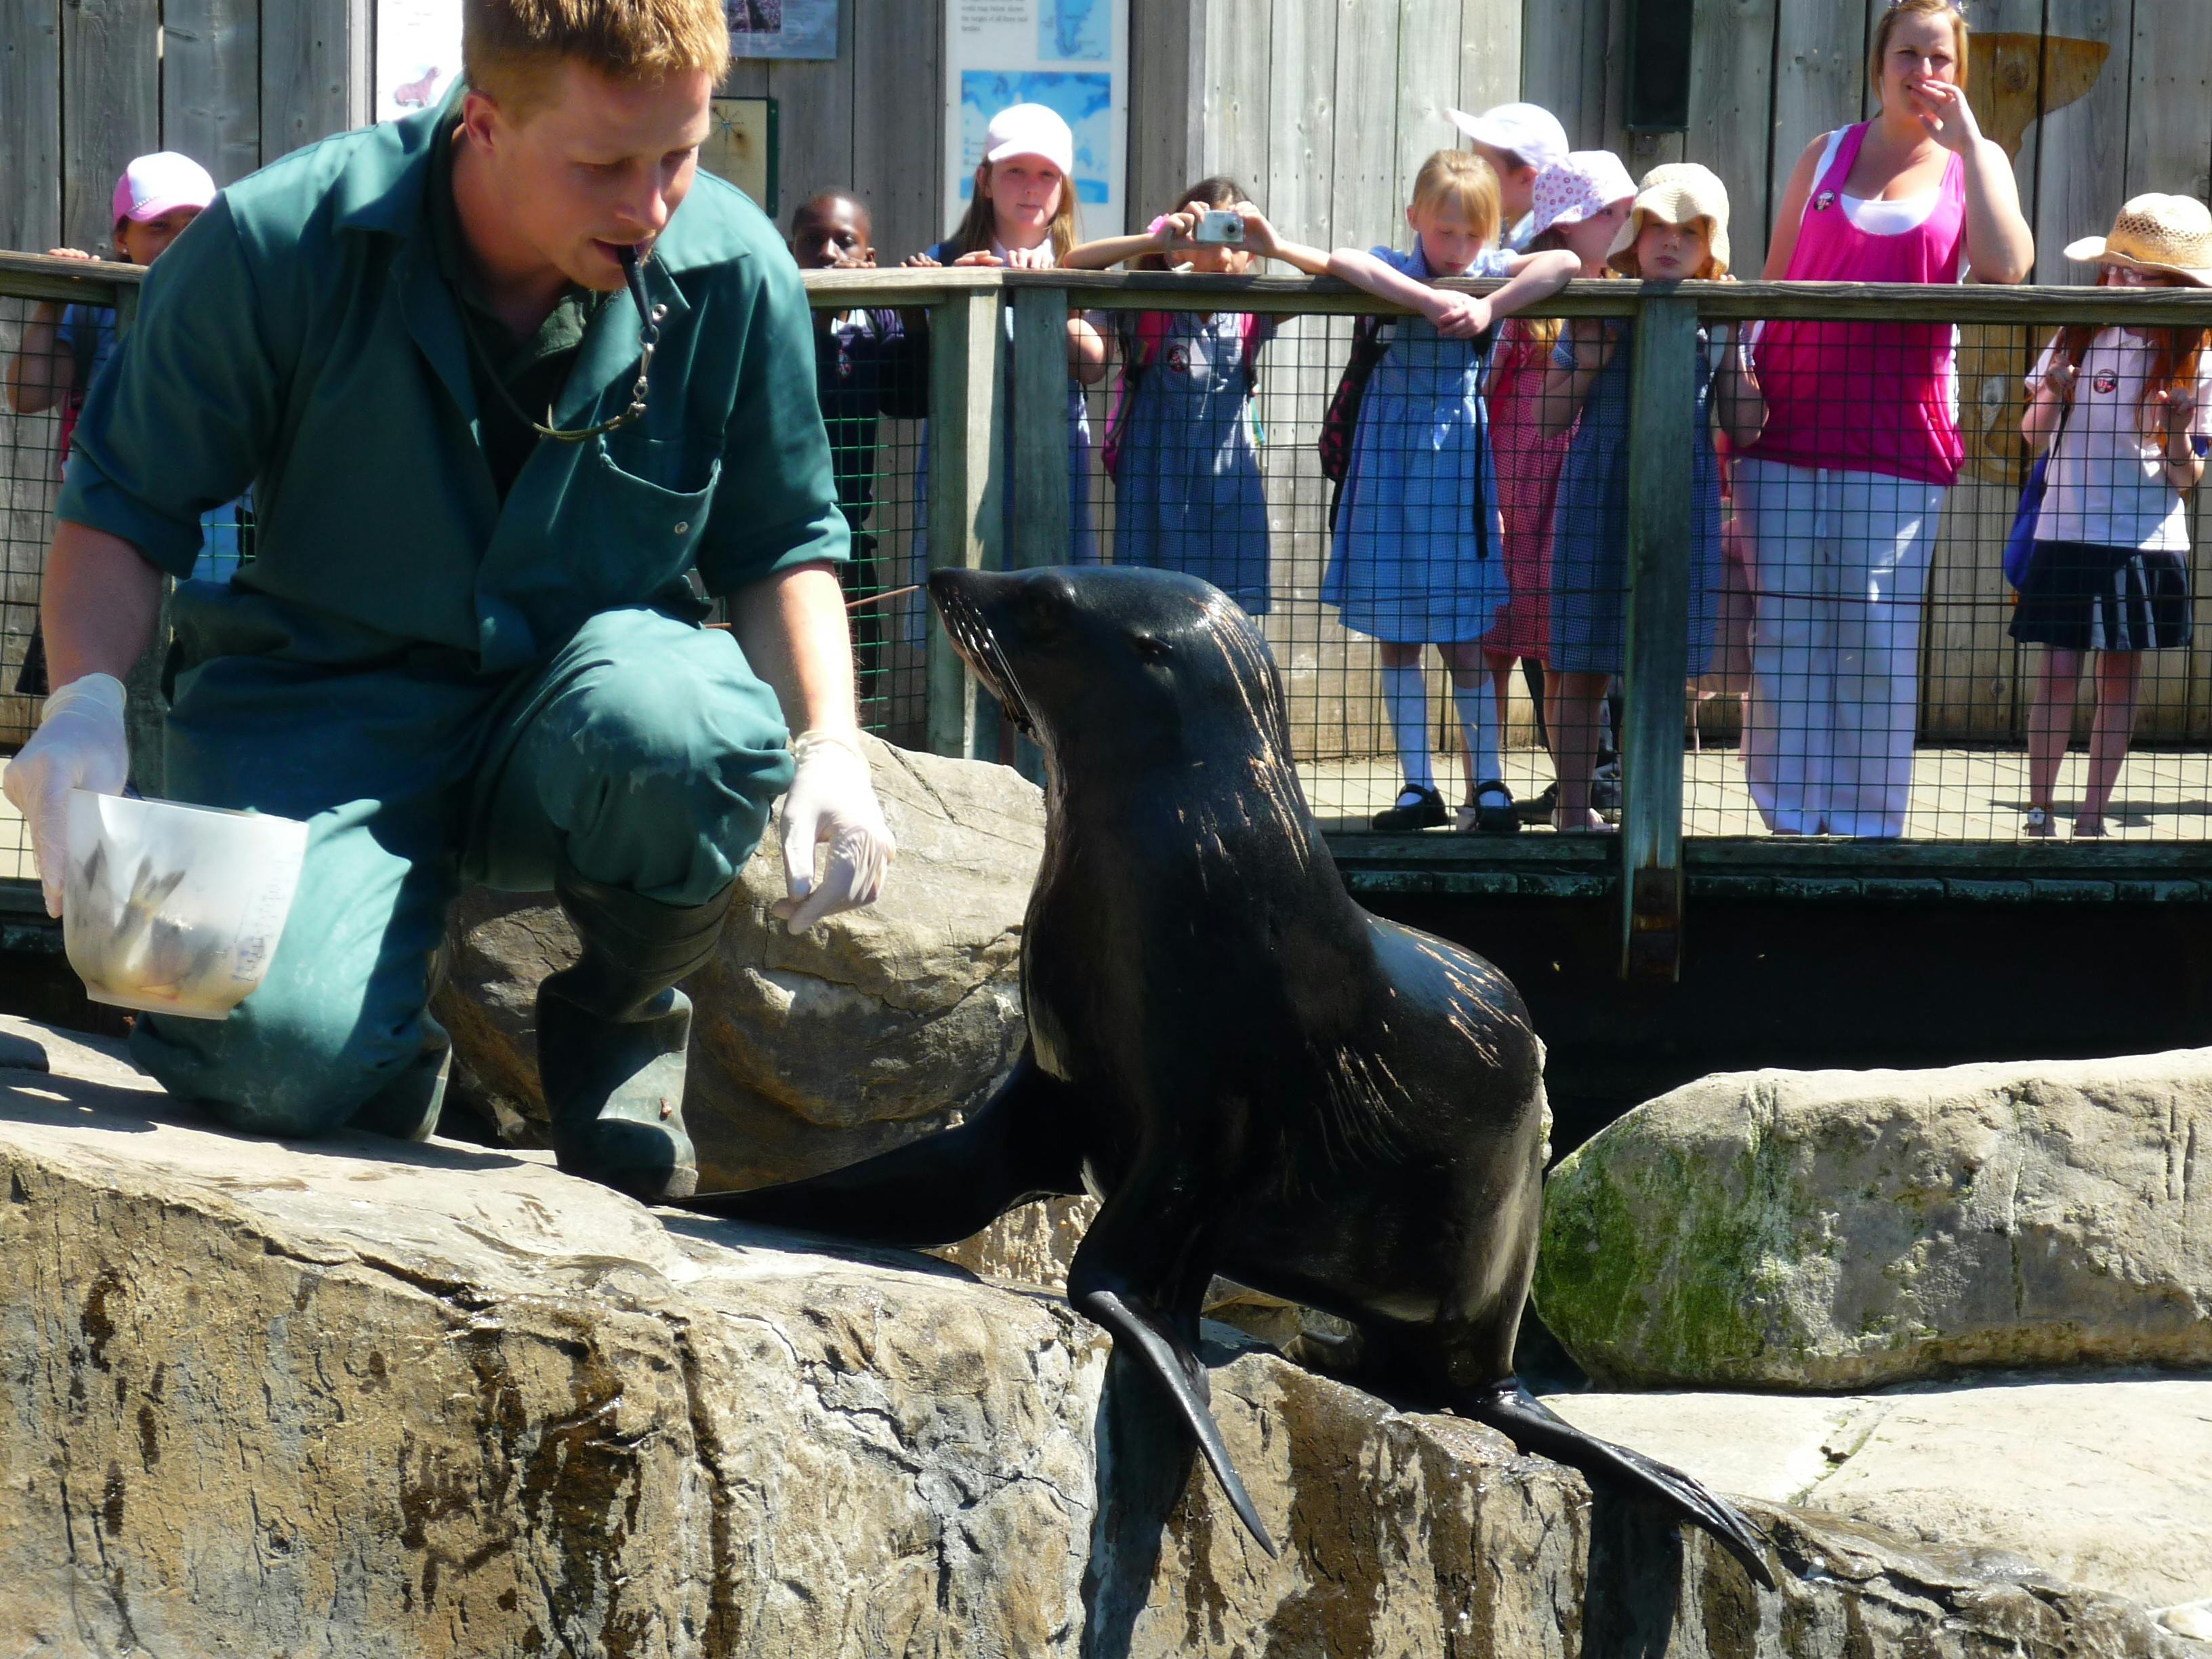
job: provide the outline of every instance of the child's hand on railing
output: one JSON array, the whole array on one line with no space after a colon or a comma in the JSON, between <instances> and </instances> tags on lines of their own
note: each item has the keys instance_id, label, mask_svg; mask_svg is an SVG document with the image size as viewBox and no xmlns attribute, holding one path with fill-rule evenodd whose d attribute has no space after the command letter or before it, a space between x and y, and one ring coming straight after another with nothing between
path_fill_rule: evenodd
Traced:
<instances>
[{"instance_id":1,"label":"child's hand on railing","mask_svg":"<svg viewBox=\"0 0 2212 1659\"><path fill-rule=\"evenodd\" d=\"M1431 297L1422 308L1440 335L1448 338L1472 338L1480 334L1491 323L1491 308L1487 298L1442 290L1431 290Z\"/></svg>"},{"instance_id":2,"label":"child's hand on railing","mask_svg":"<svg viewBox=\"0 0 2212 1659\"><path fill-rule=\"evenodd\" d=\"M46 257L89 262L94 261L94 256L86 252L70 247L56 247L46 250Z\"/></svg>"}]
</instances>

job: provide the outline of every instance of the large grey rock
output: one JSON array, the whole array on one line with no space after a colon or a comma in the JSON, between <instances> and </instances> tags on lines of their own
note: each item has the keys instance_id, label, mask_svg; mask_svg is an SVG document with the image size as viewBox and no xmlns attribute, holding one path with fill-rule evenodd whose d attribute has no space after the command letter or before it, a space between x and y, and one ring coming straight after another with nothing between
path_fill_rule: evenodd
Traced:
<instances>
[{"instance_id":1,"label":"large grey rock","mask_svg":"<svg viewBox=\"0 0 2212 1659\"><path fill-rule=\"evenodd\" d=\"M1634 1385L1858 1389L1971 1367L2212 1364L2212 1207L2198 1146L2212 1143L2212 1050L2085 1062L1970 1066L1923 1072L1764 1073L1711 1077L1638 1107L1561 1163L1548 1178L1534 1296L1545 1322L1594 1377Z\"/></svg>"},{"instance_id":2,"label":"large grey rock","mask_svg":"<svg viewBox=\"0 0 2212 1659\"><path fill-rule=\"evenodd\" d=\"M2212 1376L2080 1372L1979 1374L1972 1382L1905 1385L1875 1394L1822 1396L1674 1392L1556 1395L1547 1403L1577 1425L1688 1469L1719 1489L1832 1513L1926 1545L2025 1558L2061 1579L2160 1607L2212 1597Z\"/></svg>"},{"instance_id":3,"label":"large grey rock","mask_svg":"<svg viewBox=\"0 0 2212 1659\"><path fill-rule=\"evenodd\" d=\"M199 1129L110 1054L47 1037L53 1072L0 1071L0 1652L75 1655L665 1656L1449 1656L1832 1658L1902 1651L1936 1659L2175 1656L2187 1650L2139 1607L1978 1554L1916 1547L1847 1522L1765 1509L1791 1579L1765 1595L1698 1534L1678 1546L1639 1510L1590 1501L1579 1479L1454 1419L1409 1416L1263 1354L1212 1348L1214 1407L1284 1556L1257 1553L1204 1477L1158 1479L1146 1396L1109 1381L1104 1339L1055 1298L991 1287L917 1255L820 1253L790 1237L655 1212L559 1175L538 1155L344 1138L312 1148L244 1140Z\"/></svg>"},{"instance_id":4,"label":"large grey rock","mask_svg":"<svg viewBox=\"0 0 2212 1659\"><path fill-rule=\"evenodd\" d=\"M785 889L774 830L746 866L718 959L686 984L698 1008L685 1114L701 1153L705 1190L744 1188L836 1168L956 1121L1012 1062L1024 1038L1018 975L1021 927L1043 841L1041 792L1010 769L898 750L868 738L874 781L900 848L884 898L871 909L836 917L795 938L768 910ZM538 982L575 955L574 931L548 896L467 894L454 917L452 972L434 1007L454 1034L459 1088L491 1109L526 1145L545 1114L535 1071L533 1007Z\"/></svg>"}]
</instances>

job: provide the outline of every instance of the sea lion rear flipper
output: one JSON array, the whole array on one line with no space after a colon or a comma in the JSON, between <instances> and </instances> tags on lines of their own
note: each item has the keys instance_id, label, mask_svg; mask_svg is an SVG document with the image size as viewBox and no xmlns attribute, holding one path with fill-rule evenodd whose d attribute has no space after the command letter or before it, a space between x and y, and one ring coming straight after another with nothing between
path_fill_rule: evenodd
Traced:
<instances>
[{"instance_id":1,"label":"sea lion rear flipper","mask_svg":"<svg viewBox=\"0 0 2212 1659\"><path fill-rule=\"evenodd\" d=\"M1455 1413L1500 1430L1525 1453L1534 1453L1577 1469L1589 1478L1654 1498L1711 1534L1760 1586L1772 1590L1778 1583L1764 1554L1769 1542L1742 1513L1689 1475L1632 1450L1589 1436L1565 1421L1527 1393L1516 1378L1486 1389L1463 1391L1452 1400Z\"/></svg>"},{"instance_id":2,"label":"sea lion rear flipper","mask_svg":"<svg viewBox=\"0 0 2212 1659\"><path fill-rule=\"evenodd\" d=\"M1229 1500L1252 1537L1271 1558L1279 1557L1279 1549L1265 1528L1234 1464L1204 1395L1203 1375L1195 1358L1151 1311L1123 1293L1101 1288L1071 1295L1071 1304L1111 1332L1118 1346L1126 1341L1162 1384L1198 1443Z\"/></svg>"},{"instance_id":3,"label":"sea lion rear flipper","mask_svg":"<svg viewBox=\"0 0 2212 1659\"><path fill-rule=\"evenodd\" d=\"M741 1192L709 1194L679 1200L680 1207L706 1215L806 1230L878 1245L918 1249L948 1244L969 1237L1017 1205L1036 1197L1080 1193L1083 1117L1075 1089L1042 1072L1026 1048L1004 1086L959 1127L930 1135L882 1155L809 1179Z\"/></svg>"}]
</instances>

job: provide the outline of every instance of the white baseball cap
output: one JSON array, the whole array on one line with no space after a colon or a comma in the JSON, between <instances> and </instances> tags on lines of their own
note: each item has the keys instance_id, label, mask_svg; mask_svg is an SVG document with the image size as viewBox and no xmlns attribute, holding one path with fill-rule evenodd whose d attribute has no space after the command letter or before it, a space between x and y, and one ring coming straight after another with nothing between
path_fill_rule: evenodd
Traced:
<instances>
[{"instance_id":1,"label":"white baseball cap","mask_svg":"<svg viewBox=\"0 0 2212 1659\"><path fill-rule=\"evenodd\" d=\"M214 199L217 190L212 177L202 165L179 152L163 151L142 155L131 161L116 183L112 197L112 223L127 220L143 222L179 207L206 208Z\"/></svg>"},{"instance_id":2,"label":"white baseball cap","mask_svg":"<svg viewBox=\"0 0 2212 1659\"><path fill-rule=\"evenodd\" d=\"M987 130L984 161L991 165L1016 155L1034 155L1052 162L1072 181L1074 171L1074 140L1067 123L1054 111L1042 104L1028 103L1009 106L993 117Z\"/></svg>"},{"instance_id":3,"label":"white baseball cap","mask_svg":"<svg viewBox=\"0 0 2212 1659\"><path fill-rule=\"evenodd\" d=\"M1540 171L1564 160L1569 153L1569 141L1563 125L1551 112L1534 104L1518 102L1496 106L1477 116L1449 108L1446 115L1462 133L1476 142L1516 155L1525 163Z\"/></svg>"}]
</instances>

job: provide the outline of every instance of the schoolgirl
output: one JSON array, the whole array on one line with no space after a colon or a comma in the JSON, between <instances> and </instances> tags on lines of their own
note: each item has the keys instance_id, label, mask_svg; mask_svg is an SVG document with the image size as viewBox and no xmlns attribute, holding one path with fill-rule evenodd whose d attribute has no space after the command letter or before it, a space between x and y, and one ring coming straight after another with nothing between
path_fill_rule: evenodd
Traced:
<instances>
[{"instance_id":1,"label":"schoolgirl","mask_svg":"<svg viewBox=\"0 0 2212 1659\"><path fill-rule=\"evenodd\" d=\"M2087 786L2072 831L2076 837L2103 837L2112 790L2131 738L2143 653L2186 648L2191 631L2186 495L2201 480L2212 437L2212 356L2204 329L2063 328L2031 374L2022 432L2032 452L2051 451L2033 546L2010 630L2014 640L2044 646L2029 717L2030 805L2022 832L2035 838L2051 836L2055 782L2071 732L2077 687L2088 652L2099 654ZM2100 285L2127 288L2212 287L2212 211L2191 197L2149 194L2127 202L2107 237L2090 237L2065 248L2068 258L2098 264Z\"/></svg>"},{"instance_id":2,"label":"schoolgirl","mask_svg":"<svg viewBox=\"0 0 2212 1659\"><path fill-rule=\"evenodd\" d=\"M1555 347L1543 408L1551 430L1573 429L1559 483L1552 563L1550 664L1551 727L1558 767L1559 796L1553 826L1567 832L1610 829L1589 804L1589 783L1607 684L1626 669L1628 434L1633 341L1626 325L1595 318L1570 324ZM1717 595L1721 583L1721 499L1712 426L1716 417L1735 445L1755 441L1765 422L1765 404L1738 345L1732 338L1719 344L1717 369L1705 351L1699 356L1692 471L1693 525L1688 673L1701 673L1713 641ZM1611 253L1612 268L1642 280L1668 281L1727 276L1729 199L1721 179L1698 163L1657 167L1647 174Z\"/></svg>"},{"instance_id":3,"label":"schoolgirl","mask_svg":"<svg viewBox=\"0 0 2212 1659\"><path fill-rule=\"evenodd\" d=\"M1469 152L1438 151L1419 168L1405 215L1414 236L1411 251L1340 249L1328 257L1277 240L1278 257L1315 273L1334 275L1416 313L1394 324L1387 349L1370 371L1353 434L1322 592L1348 629L1378 641L1383 697L1404 778L1395 804L1372 819L1375 829L1391 833L1443 825L1450 820L1434 778L1423 652L1434 644L1445 661L1476 781L1462 827L1506 832L1520 824L1502 775L1499 728L1480 644L1508 597L1497 518L1498 493L1481 389L1492 322L1558 291L1577 268L1567 251L1510 255L1498 247L1501 204L1497 177L1488 164ZM1510 279L1486 298L1435 288L1435 279L1496 276Z\"/></svg>"},{"instance_id":4,"label":"schoolgirl","mask_svg":"<svg viewBox=\"0 0 2212 1659\"><path fill-rule=\"evenodd\" d=\"M1514 318L1500 326L1486 390L1491 441L1498 472L1508 601L1482 644L1502 730L1512 667L1518 659L1536 705L1540 738L1549 747L1545 666L1548 654L1551 550L1558 479L1569 438L1566 429L1547 430L1542 412L1546 383L1561 326L1557 319ZM1541 171L1533 189L1530 250L1565 249L1575 255L1582 277L1606 276L1613 243L1627 218L1637 188L1622 162L1609 152L1582 150ZM1547 821L1556 803L1556 782L1536 804Z\"/></svg>"},{"instance_id":5,"label":"schoolgirl","mask_svg":"<svg viewBox=\"0 0 2212 1659\"><path fill-rule=\"evenodd\" d=\"M1073 134L1060 114L1042 105L1022 104L999 112L987 129L984 158L974 174L973 196L959 225L951 236L902 262L908 266L980 265L1027 269L1053 269L1078 242ZM1098 319L1088 314L1070 317L1067 325L1068 357L1073 376L1068 392L1071 561L1085 564L1096 559L1090 512L1091 434L1084 387L1103 379L1107 349ZM917 535L915 544L921 571L926 574L926 543ZM926 452L920 476L927 478Z\"/></svg>"},{"instance_id":6,"label":"schoolgirl","mask_svg":"<svg viewBox=\"0 0 2212 1659\"><path fill-rule=\"evenodd\" d=\"M1114 562L1176 570L1211 581L1255 616L1271 607L1268 524L1256 441L1259 352L1274 332L1274 319L1232 312L1163 311L1127 313L1116 335L1121 369L1102 449L1104 465L1115 485ZM1235 180L1216 175L1191 185L1145 234L1085 243L1062 261L1067 268L1102 268L1127 260L1135 268L1242 275L1275 250L1274 231ZM1208 211L1233 211L1241 225L1242 244L1199 243L1191 240Z\"/></svg>"}]
</instances>

